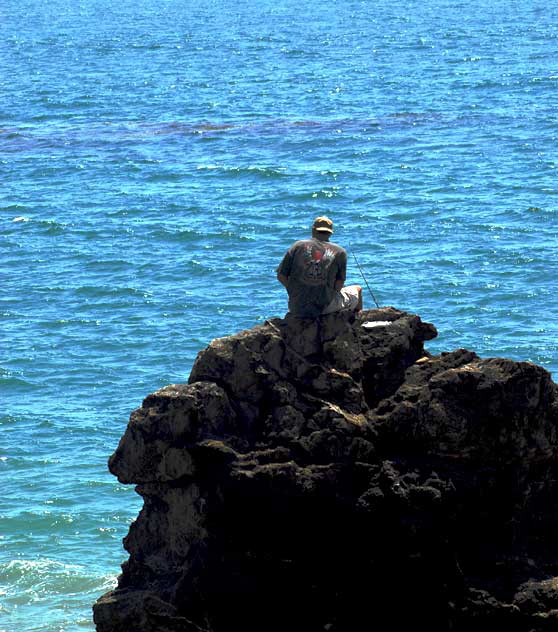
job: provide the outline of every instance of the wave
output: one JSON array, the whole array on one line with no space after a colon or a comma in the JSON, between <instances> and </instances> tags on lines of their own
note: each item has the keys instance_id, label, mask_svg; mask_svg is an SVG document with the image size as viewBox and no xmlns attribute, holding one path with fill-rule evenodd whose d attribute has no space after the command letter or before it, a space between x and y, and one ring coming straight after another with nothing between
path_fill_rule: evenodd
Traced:
<instances>
[{"instance_id":1,"label":"wave","mask_svg":"<svg viewBox=\"0 0 558 632\"><path fill-rule=\"evenodd\" d=\"M31 230L35 230L37 229L46 235L55 236L63 234L68 230L69 226L67 223L52 219L38 219L34 217L24 216L18 216L11 219L10 221L18 225L15 229L25 226Z\"/></svg>"},{"instance_id":2,"label":"wave","mask_svg":"<svg viewBox=\"0 0 558 632\"><path fill-rule=\"evenodd\" d=\"M90 567L76 564L69 564L46 558L32 559L16 559L0 564L0 583L7 582L9 586L7 596L13 596L17 594L20 600L27 598L31 600L45 595L60 594L68 595L97 590L109 589L116 585L116 575L97 575L91 572Z\"/></svg>"},{"instance_id":3,"label":"wave","mask_svg":"<svg viewBox=\"0 0 558 632\"><path fill-rule=\"evenodd\" d=\"M159 228L150 233L156 238L166 241L173 241L181 243L195 243L202 235L197 231L190 229L181 229Z\"/></svg>"},{"instance_id":4,"label":"wave","mask_svg":"<svg viewBox=\"0 0 558 632\"><path fill-rule=\"evenodd\" d=\"M70 326L76 327L89 326L97 326L101 323L98 319L76 318L70 318L66 319L60 318L62 319L49 320L45 320L39 323L38 324L41 329L59 329L64 328Z\"/></svg>"},{"instance_id":5,"label":"wave","mask_svg":"<svg viewBox=\"0 0 558 632\"><path fill-rule=\"evenodd\" d=\"M16 378L13 374L9 373L0 378L0 389L10 393L20 392L21 391L25 392L31 390L40 390L42 387L38 384L33 383L17 376Z\"/></svg>"},{"instance_id":6,"label":"wave","mask_svg":"<svg viewBox=\"0 0 558 632\"><path fill-rule=\"evenodd\" d=\"M148 182L152 183L173 182L178 182L186 178L190 177L190 174L186 172L160 172L156 173L152 173L146 176L145 179Z\"/></svg>"},{"instance_id":7,"label":"wave","mask_svg":"<svg viewBox=\"0 0 558 632\"><path fill-rule=\"evenodd\" d=\"M75 293L79 295L91 297L122 297L126 296L133 297L139 296L146 297L151 293L143 289L131 287L115 287L103 286L85 285L75 289Z\"/></svg>"},{"instance_id":8,"label":"wave","mask_svg":"<svg viewBox=\"0 0 558 632\"><path fill-rule=\"evenodd\" d=\"M286 167L268 167L251 165L249 166L229 166L214 164L203 164L196 167L198 171L218 172L220 175L233 176L244 175L257 176L265 178L279 178L291 175L286 173L287 169Z\"/></svg>"}]
</instances>

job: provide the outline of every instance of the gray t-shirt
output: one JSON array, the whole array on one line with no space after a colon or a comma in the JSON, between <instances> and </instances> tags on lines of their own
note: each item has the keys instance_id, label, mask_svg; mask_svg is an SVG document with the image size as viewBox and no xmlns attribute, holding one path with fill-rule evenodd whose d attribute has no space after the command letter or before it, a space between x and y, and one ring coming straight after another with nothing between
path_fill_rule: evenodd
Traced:
<instances>
[{"instance_id":1,"label":"gray t-shirt","mask_svg":"<svg viewBox=\"0 0 558 632\"><path fill-rule=\"evenodd\" d=\"M312 238L295 242L287 252L278 268L277 272L282 274L288 278L287 289L289 297L289 312L296 316L303 317L314 317L322 313L323 309L330 303L335 293L334 283L338 280L344 282L346 277L347 253L343 248L333 243Z\"/></svg>"}]
</instances>

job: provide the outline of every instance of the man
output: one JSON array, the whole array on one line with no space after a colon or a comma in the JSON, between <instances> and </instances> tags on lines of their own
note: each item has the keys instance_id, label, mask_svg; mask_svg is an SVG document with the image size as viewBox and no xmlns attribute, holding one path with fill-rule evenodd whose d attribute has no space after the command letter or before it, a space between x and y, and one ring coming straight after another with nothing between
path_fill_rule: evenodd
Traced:
<instances>
[{"instance_id":1,"label":"man","mask_svg":"<svg viewBox=\"0 0 558 632\"><path fill-rule=\"evenodd\" d=\"M305 318L313 318L321 314L326 314L345 309L362 310L362 288L357 285L343 287L346 276L347 254L343 248L328 241L333 231L333 222L326 215L315 218L312 228L312 238L295 242L285 255L277 270L277 278L286 287L289 297L289 313L294 316Z\"/></svg>"}]
</instances>

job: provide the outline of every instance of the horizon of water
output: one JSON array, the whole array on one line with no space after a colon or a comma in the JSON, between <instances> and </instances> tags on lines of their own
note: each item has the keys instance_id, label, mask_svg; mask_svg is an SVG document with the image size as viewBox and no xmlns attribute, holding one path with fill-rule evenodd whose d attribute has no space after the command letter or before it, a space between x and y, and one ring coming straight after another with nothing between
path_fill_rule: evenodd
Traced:
<instances>
[{"instance_id":1,"label":"horizon of water","mask_svg":"<svg viewBox=\"0 0 558 632\"><path fill-rule=\"evenodd\" d=\"M122 435L130 412L151 392L167 384L185 382L197 353L214 339L285 314L286 294L275 278L275 268L291 242L307 236L313 217L326 213L335 220L335 241L349 249L348 281L364 284L365 307L374 307L354 259L355 254L378 302L415 313L437 326L440 336L426 345L432 353L466 347L484 357L499 356L538 363L556 376L558 369L556 278L558 6L503 0L376 2L211 2L79 0L7 0L0 8L0 174L1 331L0 354L2 504L0 511L0 632L93 630L91 604L115 583L121 562L128 558L120 543L141 506L140 497L109 474L106 463Z\"/></svg>"}]
</instances>

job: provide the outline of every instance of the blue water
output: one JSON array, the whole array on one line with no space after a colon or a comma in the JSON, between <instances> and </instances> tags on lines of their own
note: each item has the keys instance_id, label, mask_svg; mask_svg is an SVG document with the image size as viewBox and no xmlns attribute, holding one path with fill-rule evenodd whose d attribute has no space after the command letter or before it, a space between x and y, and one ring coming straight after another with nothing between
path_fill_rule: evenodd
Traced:
<instances>
[{"instance_id":1,"label":"blue water","mask_svg":"<svg viewBox=\"0 0 558 632\"><path fill-rule=\"evenodd\" d=\"M117 445L130 413L147 394L169 383L186 381L197 352L211 340L285 313L285 295L273 272L291 241L305 237L313 217L325 213L334 218L337 243L353 247L378 302L415 312L438 327L440 336L427 347L434 352L467 346L483 356L502 356L535 362L558 374L558 303L555 293L557 273L558 4L510 0L337 2L126 0L4 0L0 9L0 393L0 632L93 630L90 604L113 585L126 554L120 542L141 506L139 496L108 474L105 461ZM351 256L348 280L359 283L359 272Z\"/></svg>"}]
</instances>

